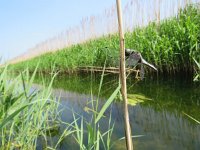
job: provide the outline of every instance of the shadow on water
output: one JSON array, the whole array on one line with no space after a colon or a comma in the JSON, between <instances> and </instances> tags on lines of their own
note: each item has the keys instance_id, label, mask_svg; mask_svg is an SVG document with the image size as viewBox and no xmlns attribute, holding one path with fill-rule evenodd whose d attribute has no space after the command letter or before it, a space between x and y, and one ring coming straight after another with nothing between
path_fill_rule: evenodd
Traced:
<instances>
[{"instance_id":1,"label":"shadow on water","mask_svg":"<svg viewBox=\"0 0 200 150\"><path fill-rule=\"evenodd\" d=\"M130 77L127 81L128 87L128 93L141 94L145 95L147 97L152 99L151 101L147 101L136 105L137 106L129 106L130 119L132 128L133 135L145 135L142 137L134 138L134 143L135 149L146 149L150 150L161 149L200 149L200 126L191 120L182 113L185 112L200 121L200 84L192 82L191 78L188 78L181 76L167 78L168 77L157 79L146 79L137 83L136 84L134 79ZM68 108L73 108L74 111L82 115L88 119L91 117L89 113L83 110L87 104L87 102L91 100L91 92L94 96L98 96L98 91L100 79L99 75L77 75L73 76L58 76L55 80L53 86L54 90L53 91L54 95L60 98L62 106L59 108L63 110L61 116L62 121L71 122L73 121L73 117ZM123 137L124 133L123 118L123 102L116 101L105 113L105 118L100 122L100 126L103 131L107 130L107 124L110 112L112 115L112 121L115 125L113 136L113 141ZM100 97L101 97L100 105L102 106L118 85L118 76L105 75L104 81ZM75 139L66 138L61 143L58 149L64 150L69 149L77 149ZM125 140L115 142L112 149L125 149ZM53 138L52 143L56 142L59 137L63 132L64 126L59 129ZM41 82L40 77L35 79L38 84ZM42 147L42 142L40 140L38 149ZM48 82L49 78L45 77L45 82Z\"/></svg>"}]
</instances>

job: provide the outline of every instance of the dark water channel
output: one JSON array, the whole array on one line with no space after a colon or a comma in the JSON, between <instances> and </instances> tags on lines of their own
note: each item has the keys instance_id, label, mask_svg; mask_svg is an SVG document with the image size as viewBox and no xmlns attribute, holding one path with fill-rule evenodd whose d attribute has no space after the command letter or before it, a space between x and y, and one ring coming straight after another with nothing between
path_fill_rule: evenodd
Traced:
<instances>
[{"instance_id":1,"label":"dark water channel","mask_svg":"<svg viewBox=\"0 0 200 150\"><path fill-rule=\"evenodd\" d=\"M184 150L200 150L200 125L195 122L183 114L183 112L190 115L200 121L200 84L192 82L191 78L180 76L175 77L169 77L152 79L148 79L135 83L134 79L130 77L127 81L128 87L128 93L141 94L145 95L147 97L152 99L152 101L146 101L135 106L129 106L130 119L132 128L133 135L144 135L141 137L133 138L135 150L158 150L162 149L171 150L177 149ZM69 109L73 108L73 110L89 119L90 115L84 109L87 104L87 102L91 100L91 91L95 98L98 94L98 91L100 79L100 75L82 75L70 76L64 75L66 76L58 76L55 80L53 87L54 88L53 93L55 96L60 97L60 101L62 105L59 109L62 109L61 117L62 121L69 122L73 122L73 117L71 112ZM106 118L100 122L100 127L102 131L107 130L109 116L111 111L112 117L112 123L115 123L114 131L112 136L114 141L124 136L123 113L123 103L117 100L105 113ZM114 76L106 75L104 79L102 90L100 96L101 97L100 106L102 106L118 85L118 76ZM75 140L66 137L57 148L61 150L73 149L79 149L76 144ZM112 149L120 150L125 148L125 140L115 142ZM64 128L65 127L60 127L59 131L54 135L52 143L56 142L62 133ZM42 149L42 140L38 142L39 144L38 149ZM40 83L39 77L36 82Z\"/></svg>"}]
</instances>

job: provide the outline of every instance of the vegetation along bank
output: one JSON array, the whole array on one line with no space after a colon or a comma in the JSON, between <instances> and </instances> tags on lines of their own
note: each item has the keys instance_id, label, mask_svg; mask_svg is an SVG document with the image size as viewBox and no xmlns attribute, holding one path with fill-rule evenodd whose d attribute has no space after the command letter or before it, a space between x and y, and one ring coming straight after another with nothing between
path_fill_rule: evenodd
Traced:
<instances>
[{"instance_id":1,"label":"vegetation along bank","mask_svg":"<svg viewBox=\"0 0 200 150\"><path fill-rule=\"evenodd\" d=\"M179 72L183 71L192 73L195 69L196 65L193 59L194 57L197 62L200 62L200 8L198 4L188 6L184 9L180 10L179 14L175 17L164 20L157 24L154 22L150 23L147 27L135 29L133 32L128 32L125 34L126 46L127 48L131 48L140 51L144 58L149 62L153 64L158 68L159 72L166 72L170 73ZM33 71L38 63L40 63L38 70L44 72L50 72L53 68L62 72L71 72L79 70L80 67L93 66L103 66L106 60L107 67L114 67L118 66L119 48L119 43L118 34L112 34L114 35L109 35L96 39L91 40L84 43L79 44L59 50L59 51L47 53L29 60L24 61L10 66L10 68L19 71L23 70L26 67L28 67L30 71Z\"/></svg>"}]
</instances>

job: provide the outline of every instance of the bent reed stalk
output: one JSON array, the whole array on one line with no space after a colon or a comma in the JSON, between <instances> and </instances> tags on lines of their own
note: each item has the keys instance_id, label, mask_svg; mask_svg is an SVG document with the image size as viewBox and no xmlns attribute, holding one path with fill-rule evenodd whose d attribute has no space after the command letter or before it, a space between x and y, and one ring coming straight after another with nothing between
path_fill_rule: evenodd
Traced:
<instances>
[{"instance_id":1,"label":"bent reed stalk","mask_svg":"<svg viewBox=\"0 0 200 150\"><path fill-rule=\"evenodd\" d=\"M125 130L125 134L126 144L127 150L133 150L133 144L131 136L131 129L129 119L128 103L127 94L126 74L125 65L125 41L123 29L123 22L122 15L121 4L121 0L116 0L117 11L119 31L120 47L120 64L119 68L120 73L119 75L121 87L121 90L122 98L124 102L124 118Z\"/></svg>"}]
</instances>

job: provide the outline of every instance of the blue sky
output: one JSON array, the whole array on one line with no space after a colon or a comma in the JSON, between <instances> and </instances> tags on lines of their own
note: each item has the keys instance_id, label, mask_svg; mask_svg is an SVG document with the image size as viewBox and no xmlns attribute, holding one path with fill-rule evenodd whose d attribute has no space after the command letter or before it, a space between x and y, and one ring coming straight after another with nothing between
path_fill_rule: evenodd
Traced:
<instances>
[{"instance_id":1,"label":"blue sky","mask_svg":"<svg viewBox=\"0 0 200 150\"><path fill-rule=\"evenodd\" d=\"M110 7L111 5L115 4L115 0L102 0L104 1L96 0L36 0L0 0L0 56L3 56L3 60L9 59L19 55L26 51L28 49L35 46L38 43L54 36L66 29L80 23L81 19L87 16L101 14L105 9ZM122 4L124 4L129 0L122 0Z\"/></svg>"}]
</instances>

